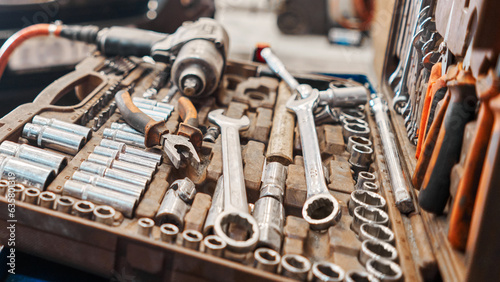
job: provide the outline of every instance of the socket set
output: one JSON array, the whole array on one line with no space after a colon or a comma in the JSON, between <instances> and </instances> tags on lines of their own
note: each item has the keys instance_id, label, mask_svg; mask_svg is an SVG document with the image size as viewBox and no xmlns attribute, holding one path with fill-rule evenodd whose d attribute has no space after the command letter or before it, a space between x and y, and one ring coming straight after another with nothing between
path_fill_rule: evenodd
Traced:
<instances>
[{"instance_id":1,"label":"socket set","mask_svg":"<svg viewBox=\"0 0 500 282\"><path fill-rule=\"evenodd\" d=\"M170 132L176 132L184 115L179 109L181 95L170 85L163 86L165 64L145 62L139 59L127 59L119 72L106 57L95 55L80 63L74 72L48 86L33 103L22 105L1 120L3 129L0 134L0 159L3 179L0 183L0 194L6 196L11 185L8 180L9 171L17 176L13 191L17 204L17 249L63 263L109 278L118 276L125 270L137 280L250 280L281 281L286 278L303 281L422 281L417 264L420 257L412 248L419 248L413 228L399 211L394 199L378 130L368 105L350 105L346 108L331 103L312 112L300 113L299 106L286 104L293 94L283 81L258 73L263 64L229 61L220 86L213 96L194 101L203 140L198 151L200 161L197 166L181 164L178 170L159 148L146 148L144 135L126 123L113 98L123 90L131 92L133 104L155 121L164 121ZM351 90L339 86L350 86L366 93L369 85L363 76L356 77L362 84L351 79L304 74L298 80L320 90L317 95L324 98ZM70 84L82 102L72 106L57 106L57 101ZM7 220L7 197L0 197L0 235L5 236ZM295 120L295 115L311 115L316 122L315 130L308 129ZM243 186L243 194L224 198L224 189ZM324 190L312 193L308 187L310 181L324 182ZM311 150L318 150L320 158L312 169ZM300 138L317 136L316 149L311 142ZM336 214L326 223L319 220L326 214ZM72 253L55 251L54 246ZM225 201L241 203L233 207ZM21 167L29 173L16 170Z\"/></svg>"}]
</instances>

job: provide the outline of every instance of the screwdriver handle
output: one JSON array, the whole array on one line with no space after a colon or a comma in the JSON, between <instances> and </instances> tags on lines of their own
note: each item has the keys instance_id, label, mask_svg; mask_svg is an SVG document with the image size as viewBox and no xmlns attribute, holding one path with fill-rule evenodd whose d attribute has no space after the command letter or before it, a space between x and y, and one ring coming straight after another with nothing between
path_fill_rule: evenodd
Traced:
<instances>
[{"instance_id":1,"label":"screwdriver handle","mask_svg":"<svg viewBox=\"0 0 500 282\"><path fill-rule=\"evenodd\" d=\"M437 214L441 214L446 206L450 193L449 189L450 185L450 175L453 165L458 161L463 138L465 125L474 117L477 101L475 86L475 80L470 72L461 71L458 76L456 81L448 83L451 98L439 133L435 148L428 166L419 197L419 205L426 211Z\"/></svg>"},{"instance_id":2,"label":"screwdriver handle","mask_svg":"<svg viewBox=\"0 0 500 282\"><path fill-rule=\"evenodd\" d=\"M122 90L117 92L115 96L115 100L122 116L125 121L132 127L137 130L145 134L145 147L151 147L157 145L161 145L161 136L169 132L165 125L164 121L155 121L148 116L139 109L132 101L130 94L127 90Z\"/></svg>"}]
</instances>

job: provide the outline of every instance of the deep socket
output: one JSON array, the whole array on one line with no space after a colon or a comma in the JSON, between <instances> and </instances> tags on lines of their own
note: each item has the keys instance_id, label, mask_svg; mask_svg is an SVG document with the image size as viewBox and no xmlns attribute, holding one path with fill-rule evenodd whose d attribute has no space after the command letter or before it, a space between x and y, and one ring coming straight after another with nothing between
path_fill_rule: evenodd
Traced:
<instances>
[{"instance_id":1,"label":"deep socket","mask_svg":"<svg viewBox=\"0 0 500 282\"><path fill-rule=\"evenodd\" d=\"M399 265L392 261L384 259L369 259L366 264L366 270L381 281L401 281L403 277L403 273Z\"/></svg>"},{"instance_id":2,"label":"deep socket","mask_svg":"<svg viewBox=\"0 0 500 282\"><path fill-rule=\"evenodd\" d=\"M65 182L63 189L63 195L65 195L81 199L89 200L97 204L108 205L123 213L126 216L130 218L132 216L135 206L137 202L137 198L121 193L106 189L102 188L89 184L71 180Z\"/></svg>"},{"instance_id":3,"label":"deep socket","mask_svg":"<svg viewBox=\"0 0 500 282\"><path fill-rule=\"evenodd\" d=\"M10 156L0 155L0 177L5 178L14 177L15 181L30 186L38 188L42 191L55 177L55 173L51 168L24 160Z\"/></svg>"},{"instance_id":4,"label":"deep socket","mask_svg":"<svg viewBox=\"0 0 500 282\"><path fill-rule=\"evenodd\" d=\"M263 197L256 201L253 216L257 220L259 229L259 239L258 246L270 248L279 252L281 247L285 217L285 213L283 205L279 200L271 197Z\"/></svg>"},{"instance_id":5,"label":"deep socket","mask_svg":"<svg viewBox=\"0 0 500 282\"><path fill-rule=\"evenodd\" d=\"M174 181L165 195L162 201L157 213L155 217L160 223L171 223L177 226L181 230L183 229L184 221L184 217L189 210L192 202L196 194L196 189L194 183L190 179L186 177L186 178Z\"/></svg>"},{"instance_id":6,"label":"deep socket","mask_svg":"<svg viewBox=\"0 0 500 282\"><path fill-rule=\"evenodd\" d=\"M119 150L120 152L134 155L149 159L150 160L154 160L157 164L161 164L162 157L161 153L157 153L143 150L141 149L135 148L132 146L128 146L124 143L108 139L102 139L100 143L100 146L108 148L115 149Z\"/></svg>"},{"instance_id":7,"label":"deep socket","mask_svg":"<svg viewBox=\"0 0 500 282\"><path fill-rule=\"evenodd\" d=\"M66 165L68 161L66 156L56 153L45 150L32 146L25 144L19 144L9 141L4 141L0 146L0 154L4 154L10 156L16 157L25 160L52 168L56 174L60 172Z\"/></svg>"},{"instance_id":8,"label":"deep socket","mask_svg":"<svg viewBox=\"0 0 500 282\"><path fill-rule=\"evenodd\" d=\"M81 164L79 169L86 172L99 175L100 176L117 180L126 182L134 185L139 186L145 190L150 180L147 177L130 173L125 171L120 170L106 167L106 166L94 163L87 161L83 161Z\"/></svg>"},{"instance_id":9,"label":"deep socket","mask_svg":"<svg viewBox=\"0 0 500 282\"><path fill-rule=\"evenodd\" d=\"M73 181L74 180L94 185L99 187L131 196L139 200L144 191L144 189L139 186L133 185L125 182L103 177L80 171L75 171L72 177Z\"/></svg>"},{"instance_id":10,"label":"deep socket","mask_svg":"<svg viewBox=\"0 0 500 282\"><path fill-rule=\"evenodd\" d=\"M359 206L370 206L378 208L385 210L386 206L386 200L379 194L364 190L354 190L351 194L348 205L349 213L352 216L354 209Z\"/></svg>"},{"instance_id":11,"label":"deep socket","mask_svg":"<svg viewBox=\"0 0 500 282\"><path fill-rule=\"evenodd\" d=\"M117 160L123 161L131 163L138 165L144 166L149 168L156 169L157 165L156 161L151 161L148 159L135 155L128 154L124 153L122 153L118 150L104 147L100 146L95 146L93 153L113 158Z\"/></svg>"},{"instance_id":12,"label":"deep socket","mask_svg":"<svg viewBox=\"0 0 500 282\"><path fill-rule=\"evenodd\" d=\"M355 187L356 190L363 190L363 183L366 182L375 182L376 178L374 174L369 172L363 171L362 171L358 173L357 180Z\"/></svg>"},{"instance_id":13,"label":"deep socket","mask_svg":"<svg viewBox=\"0 0 500 282\"><path fill-rule=\"evenodd\" d=\"M370 130L369 127L360 124L354 123L345 123L347 124L343 124L343 131L344 141L347 142L348 138L351 136L359 136L367 138L369 138L370 134Z\"/></svg>"},{"instance_id":14,"label":"deep socket","mask_svg":"<svg viewBox=\"0 0 500 282\"><path fill-rule=\"evenodd\" d=\"M158 107L169 109L172 111L174 110L174 106L170 104L147 99L137 97L133 97L132 99L134 104L137 103L142 104L146 104Z\"/></svg>"},{"instance_id":15,"label":"deep socket","mask_svg":"<svg viewBox=\"0 0 500 282\"><path fill-rule=\"evenodd\" d=\"M282 164L278 162L270 162L266 164L264 173L262 179L262 184L260 190L260 198L267 197L267 196L272 197L276 199L280 202L284 201L283 200L287 170L287 167Z\"/></svg>"},{"instance_id":16,"label":"deep socket","mask_svg":"<svg viewBox=\"0 0 500 282\"><path fill-rule=\"evenodd\" d=\"M50 127L27 123L24 127L22 133L22 137L27 139L36 143L38 147L54 149L55 150L73 155L76 155L85 143L85 137L72 133L62 130Z\"/></svg>"},{"instance_id":17,"label":"deep socket","mask_svg":"<svg viewBox=\"0 0 500 282\"><path fill-rule=\"evenodd\" d=\"M126 162L121 161L108 157L91 153L88 157L88 161L99 164L104 165L108 167L121 170L126 171L130 173L144 176L151 180L156 170L150 168L144 167Z\"/></svg>"},{"instance_id":18,"label":"deep socket","mask_svg":"<svg viewBox=\"0 0 500 282\"><path fill-rule=\"evenodd\" d=\"M142 148L146 148L145 144L145 140L144 136L120 130L114 129L105 128L103 132L103 137L109 139Z\"/></svg>"},{"instance_id":19,"label":"deep socket","mask_svg":"<svg viewBox=\"0 0 500 282\"><path fill-rule=\"evenodd\" d=\"M391 229L385 226L379 224L371 223L365 223L360 226L360 230L358 238L360 241L371 240L378 240L394 245L395 236Z\"/></svg>"},{"instance_id":20,"label":"deep socket","mask_svg":"<svg viewBox=\"0 0 500 282\"><path fill-rule=\"evenodd\" d=\"M373 223L380 224L385 226L389 226L389 218L388 214L384 211L380 209L374 207L368 206L359 206L354 209L353 214L353 220L351 224L351 229L357 234L359 234L359 229L362 224L367 223Z\"/></svg>"},{"instance_id":21,"label":"deep socket","mask_svg":"<svg viewBox=\"0 0 500 282\"><path fill-rule=\"evenodd\" d=\"M32 123L44 126L48 126L54 128L72 133L81 136L85 138L85 140L89 140L92 136L92 130L84 126L66 122L52 118L47 118L37 115L32 118Z\"/></svg>"},{"instance_id":22,"label":"deep socket","mask_svg":"<svg viewBox=\"0 0 500 282\"><path fill-rule=\"evenodd\" d=\"M356 175L360 172L358 171L364 171L368 170L371 163L371 159L372 157L373 151L370 147L362 145L353 145L351 155L349 161L350 164Z\"/></svg>"},{"instance_id":23,"label":"deep socket","mask_svg":"<svg viewBox=\"0 0 500 282\"><path fill-rule=\"evenodd\" d=\"M136 130L129 125L125 123L112 122L110 128L112 129L119 130L139 135L144 135L141 132Z\"/></svg>"},{"instance_id":24,"label":"deep socket","mask_svg":"<svg viewBox=\"0 0 500 282\"><path fill-rule=\"evenodd\" d=\"M311 262L306 258L302 256L295 254L287 254L282 257L281 262L281 274L286 277L297 280L302 281L306 281L309 271L311 268Z\"/></svg>"}]
</instances>

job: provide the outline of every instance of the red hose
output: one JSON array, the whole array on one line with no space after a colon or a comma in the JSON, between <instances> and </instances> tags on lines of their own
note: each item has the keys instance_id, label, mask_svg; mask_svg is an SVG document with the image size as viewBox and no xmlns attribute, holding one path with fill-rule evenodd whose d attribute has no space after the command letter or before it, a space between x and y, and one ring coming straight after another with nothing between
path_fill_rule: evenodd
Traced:
<instances>
[{"instance_id":1,"label":"red hose","mask_svg":"<svg viewBox=\"0 0 500 282\"><path fill-rule=\"evenodd\" d=\"M8 63L10 55L12 54L15 49L19 46L26 40L37 36L50 35L50 31L51 27L56 27L52 34L58 37L61 31L61 26L57 26L49 24L36 24L22 29L14 34L4 43L0 49L0 80Z\"/></svg>"}]
</instances>

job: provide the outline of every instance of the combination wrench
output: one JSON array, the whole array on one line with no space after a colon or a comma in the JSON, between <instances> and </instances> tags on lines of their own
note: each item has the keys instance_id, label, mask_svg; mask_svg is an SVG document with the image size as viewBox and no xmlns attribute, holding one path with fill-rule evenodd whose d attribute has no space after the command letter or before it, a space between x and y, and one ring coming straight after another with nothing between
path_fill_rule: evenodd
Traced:
<instances>
[{"instance_id":1,"label":"combination wrench","mask_svg":"<svg viewBox=\"0 0 500 282\"><path fill-rule=\"evenodd\" d=\"M288 109L294 111L297 117L304 160L305 173L307 189L307 199L303 206L302 213L304 219L310 224L310 228L314 230L326 230L331 226L337 224L341 217L341 212L337 199L330 194L326 184L318 141L313 112L319 100L319 91L315 88L306 99L295 100L298 94L294 94L287 102L286 105Z\"/></svg>"},{"instance_id":2,"label":"combination wrench","mask_svg":"<svg viewBox=\"0 0 500 282\"><path fill-rule=\"evenodd\" d=\"M259 239L259 230L258 223L249 212L244 179L239 132L240 131L248 128L250 124L248 117L244 116L240 119L231 118L223 115L224 110L220 109L209 112L208 117L209 121L219 126L221 130L223 175L224 179L223 184L223 211L217 217L214 224L214 232L226 243L229 250L239 253L252 251ZM232 238L232 230L244 235L237 238Z\"/></svg>"}]
</instances>

